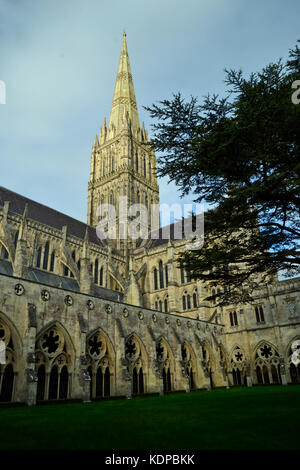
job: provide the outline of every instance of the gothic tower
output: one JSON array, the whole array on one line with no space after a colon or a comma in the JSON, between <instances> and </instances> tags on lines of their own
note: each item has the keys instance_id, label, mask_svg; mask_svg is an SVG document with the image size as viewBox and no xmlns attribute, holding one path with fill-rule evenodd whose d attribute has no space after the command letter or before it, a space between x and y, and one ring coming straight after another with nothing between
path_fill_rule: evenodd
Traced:
<instances>
[{"instance_id":1,"label":"gothic tower","mask_svg":"<svg viewBox=\"0 0 300 470\"><path fill-rule=\"evenodd\" d=\"M105 119L99 135L95 137L91 155L91 164L90 179L88 189L88 206L87 223L92 226L97 226L99 218L96 214L97 208L100 204L107 203L116 206L117 228L117 237L120 230L119 197L127 196L129 206L136 203L144 203L150 209L151 204L159 204L159 189L156 174L156 160L154 152L149 144L148 135L145 129L144 124L140 125L126 40L126 36L124 32L122 47L116 81L108 127ZM146 229L150 230L150 219ZM115 245L120 249L120 242Z\"/></svg>"}]
</instances>

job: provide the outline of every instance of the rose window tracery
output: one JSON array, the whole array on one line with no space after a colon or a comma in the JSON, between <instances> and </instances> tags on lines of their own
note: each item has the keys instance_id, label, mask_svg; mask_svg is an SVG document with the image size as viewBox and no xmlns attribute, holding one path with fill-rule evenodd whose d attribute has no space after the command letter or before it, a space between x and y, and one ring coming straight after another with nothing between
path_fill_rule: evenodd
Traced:
<instances>
[{"instance_id":1,"label":"rose window tracery","mask_svg":"<svg viewBox=\"0 0 300 470\"><path fill-rule=\"evenodd\" d=\"M56 328L52 328L45 333L43 334L39 342L40 348L49 358L52 358L63 351L64 345L64 339L62 335L60 334Z\"/></svg>"}]
</instances>

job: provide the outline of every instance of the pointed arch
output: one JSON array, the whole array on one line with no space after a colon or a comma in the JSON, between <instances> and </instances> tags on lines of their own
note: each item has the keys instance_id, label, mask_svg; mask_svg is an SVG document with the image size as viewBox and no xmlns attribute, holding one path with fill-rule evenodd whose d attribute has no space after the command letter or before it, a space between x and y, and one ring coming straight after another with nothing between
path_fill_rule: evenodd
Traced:
<instances>
[{"instance_id":1,"label":"pointed arch","mask_svg":"<svg viewBox=\"0 0 300 470\"><path fill-rule=\"evenodd\" d=\"M41 329L37 335L35 352L36 360L36 371L38 379L37 389L38 391L38 400L50 399L66 399L70 394L70 379L74 371L75 359L75 348L71 337L69 333L62 323L57 321L52 321Z\"/></svg>"},{"instance_id":2,"label":"pointed arch","mask_svg":"<svg viewBox=\"0 0 300 470\"><path fill-rule=\"evenodd\" d=\"M89 364L89 368L91 379L91 398L101 398L104 396L109 396L113 388L115 373L115 349L109 337L103 329L98 327L88 333L86 340L87 362Z\"/></svg>"},{"instance_id":3,"label":"pointed arch","mask_svg":"<svg viewBox=\"0 0 300 470\"><path fill-rule=\"evenodd\" d=\"M149 367L148 360L149 362L147 351L143 342L139 336L135 332L131 332L125 340L125 358L127 365L127 370L131 378L132 386L132 393L135 394L140 393L144 393L147 389L147 380Z\"/></svg>"},{"instance_id":4,"label":"pointed arch","mask_svg":"<svg viewBox=\"0 0 300 470\"><path fill-rule=\"evenodd\" d=\"M267 384L280 383L281 379L280 372L280 359L278 351L277 346L266 340L261 340L254 349L253 356L254 368L256 371L256 377L257 383Z\"/></svg>"},{"instance_id":5,"label":"pointed arch","mask_svg":"<svg viewBox=\"0 0 300 470\"><path fill-rule=\"evenodd\" d=\"M164 336L160 336L156 343L156 359L158 368L161 376L163 380L163 388L164 392L170 392L174 387L175 368L175 364L174 355L170 345L167 340Z\"/></svg>"},{"instance_id":6,"label":"pointed arch","mask_svg":"<svg viewBox=\"0 0 300 470\"><path fill-rule=\"evenodd\" d=\"M196 356L195 351L187 340L184 340L181 346L181 350L182 360L184 367L185 373L189 380L189 385L190 389L195 389L200 387L199 379L199 375Z\"/></svg>"}]
</instances>

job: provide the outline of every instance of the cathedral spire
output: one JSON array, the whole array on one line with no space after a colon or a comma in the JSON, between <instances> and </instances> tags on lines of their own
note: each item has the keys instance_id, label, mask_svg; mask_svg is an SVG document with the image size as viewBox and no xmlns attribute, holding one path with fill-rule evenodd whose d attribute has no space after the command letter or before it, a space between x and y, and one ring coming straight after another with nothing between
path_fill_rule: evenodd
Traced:
<instances>
[{"instance_id":1,"label":"cathedral spire","mask_svg":"<svg viewBox=\"0 0 300 470\"><path fill-rule=\"evenodd\" d=\"M127 47L126 34L124 31L123 36L123 41L118 70L114 92L112 105L109 122L109 127L114 126L116 131L120 130L122 126L122 122L124 114L124 110L128 112L128 117L131 123L132 128L136 130L140 127L135 94Z\"/></svg>"}]
</instances>

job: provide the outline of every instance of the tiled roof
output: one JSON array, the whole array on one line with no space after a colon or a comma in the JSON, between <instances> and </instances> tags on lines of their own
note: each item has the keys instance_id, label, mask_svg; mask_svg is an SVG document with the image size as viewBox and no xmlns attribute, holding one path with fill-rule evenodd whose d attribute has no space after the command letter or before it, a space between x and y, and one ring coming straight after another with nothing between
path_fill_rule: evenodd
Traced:
<instances>
[{"instance_id":1,"label":"tiled roof","mask_svg":"<svg viewBox=\"0 0 300 470\"><path fill-rule=\"evenodd\" d=\"M87 226L88 225L82 222L44 205L18 194L3 187L0 187L0 206L3 206L5 201L10 201L9 210L18 214L21 215L23 214L26 202L28 205L28 212L27 214L28 218L61 231L63 226L67 225L67 234L72 235L83 240ZM97 236L95 227L89 227L88 233L89 235L89 241L99 245L105 246L105 242L102 242Z\"/></svg>"}]
</instances>

